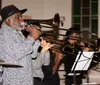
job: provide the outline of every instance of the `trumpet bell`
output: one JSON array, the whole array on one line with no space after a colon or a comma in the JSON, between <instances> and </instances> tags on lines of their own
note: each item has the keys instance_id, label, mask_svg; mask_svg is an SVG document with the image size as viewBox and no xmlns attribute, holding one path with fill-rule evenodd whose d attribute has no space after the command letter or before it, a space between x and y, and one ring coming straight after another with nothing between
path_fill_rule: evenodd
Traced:
<instances>
[{"instance_id":1,"label":"trumpet bell","mask_svg":"<svg viewBox=\"0 0 100 85\"><path fill-rule=\"evenodd\" d=\"M27 22L27 24L33 24L34 26L34 23L37 23L49 25L53 27L59 27L60 21L60 17L58 13L56 13L52 19L44 19L46 20L40 19L24 19L25 22Z\"/></svg>"},{"instance_id":2,"label":"trumpet bell","mask_svg":"<svg viewBox=\"0 0 100 85\"><path fill-rule=\"evenodd\" d=\"M53 19L53 24L52 25L53 27L57 27L58 28L60 24L60 17L58 13L56 13Z\"/></svg>"},{"instance_id":3,"label":"trumpet bell","mask_svg":"<svg viewBox=\"0 0 100 85\"><path fill-rule=\"evenodd\" d=\"M46 20L40 19L27 19L23 20L28 24L30 24L34 25L34 23L39 23L40 25L40 27L46 27L41 25L41 24L48 25L49 25L50 29L51 27L52 29L50 33L52 32L53 33L59 33L59 29L60 21L60 17L58 13L56 13L52 19L44 19ZM58 38L58 36L54 36L57 38Z\"/></svg>"}]
</instances>

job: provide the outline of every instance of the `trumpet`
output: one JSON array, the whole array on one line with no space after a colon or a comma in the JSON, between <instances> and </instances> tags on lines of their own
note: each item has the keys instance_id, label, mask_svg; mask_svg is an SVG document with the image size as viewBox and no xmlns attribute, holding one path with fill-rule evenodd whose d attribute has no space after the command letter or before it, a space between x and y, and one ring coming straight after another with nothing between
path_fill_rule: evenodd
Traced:
<instances>
[{"instance_id":1,"label":"trumpet","mask_svg":"<svg viewBox=\"0 0 100 85\"><path fill-rule=\"evenodd\" d=\"M72 50L74 50L79 51L79 50L68 45L65 45L65 41L63 40L56 40L45 37L42 38L42 39L47 40L45 41L53 44L55 45L51 48L50 47L51 50L59 52L63 54L69 54L74 56L75 58L76 55L70 52L67 51L69 50L64 50L65 47L67 47L71 49ZM40 42L41 40L41 39L40 37Z\"/></svg>"},{"instance_id":2,"label":"trumpet","mask_svg":"<svg viewBox=\"0 0 100 85\"><path fill-rule=\"evenodd\" d=\"M53 35L58 36L56 35L65 36L64 34L59 34L59 30L68 31L76 31L74 30L70 30L65 28L61 28L59 27L61 23L61 26L63 26L63 22L60 20L60 16L59 13L56 13L53 18L49 19L24 19L24 21L28 24L30 24L34 25L34 23L38 23L41 25L39 27L43 28L41 27L47 28L51 28L53 32ZM83 31L77 31L77 32L82 34L80 35L88 33L89 34L92 36L94 36L98 38L98 36L94 33ZM49 25L47 26L44 25ZM45 33L46 33L46 32L45 31ZM50 33L49 32L49 34L50 34ZM87 36L86 35L86 37L87 37Z\"/></svg>"},{"instance_id":3,"label":"trumpet","mask_svg":"<svg viewBox=\"0 0 100 85\"><path fill-rule=\"evenodd\" d=\"M64 23L60 21L60 15L57 13L56 13L53 18L49 19L44 19L46 20L42 19L30 19L26 20L28 19L24 20L27 24L31 24L34 25L34 23L40 23L40 26L39 27L51 28L52 30L52 34L50 30L50 32L48 31L49 32L46 31L42 31L42 34L47 34L51 36L53 35L57 37L58 39L58 36L67 36L65 34L61 34L60 35L59 30L70 31L74 31L76 30L71 30L63 28L58 27L60 26L60 22L62 24ZM58 44L63 47L64 44L62 44L63 42L58 43L58 41L56 40L51 39L53 40L51 40L47 39L47 41ZM96 46L97 43L91 43L86 40L85 39L85 43L93 46L93 47L97 47L97 44ZM84 43L84 35L83 38L81 37L76 38L80 41L83 41ZM88 32L88 34L92 35L97 37L98 36L94 33L92 33ZM83 31L76 31L79 32L81 35L84 34L86 33ZM49 26L45 26L42 24L45 24ZM86 37L87 37L87 36L86 35ZM99 45L99 47L100 47L100 46Z\"/></svg>"},{"instance_id":4,"label":"trumpet","mask_svg":"<svg viewBox=\"0 0 100 85\"><path fill-rule=\"evenodd\" d=\"M34 23L37 23L49 25L49 26L47 27L52 26L53 29L51 29L55 32L58 32L58 30L60 23L62 23L60 20L60 15L57 13L56 13L53 18L49 19L44 19L46 20L40 19L24 19L24 22L28 23L26 24L30 24L34 25ZM40 27L45 27L48 28L45 26L41 26L43 25L39 26ZM57 29L56 30L56 28L57 28Z\"/></svg>"},{"instance_id":5,"label":"trumpet","mask_svg":"<svg viewBox=\"0 0 100 85\"><path fill-rule=\"evenodd\" d=\"M24 21L28 23L29 24L39 23L42 24L46 24L50 26L59 27L60 21L60 17L58 13L56 13L52 19L45 19L47 20L40 19L27 19L29 20L25 19Z\"/></svg>"}]
</instances>

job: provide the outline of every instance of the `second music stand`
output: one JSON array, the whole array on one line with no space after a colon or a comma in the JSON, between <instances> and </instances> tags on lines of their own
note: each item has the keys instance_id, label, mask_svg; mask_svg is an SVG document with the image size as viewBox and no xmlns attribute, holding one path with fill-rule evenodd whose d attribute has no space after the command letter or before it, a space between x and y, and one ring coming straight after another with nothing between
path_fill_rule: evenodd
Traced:
<instances>
[{"instance_id":1,"label":"second music stand","mask_svg":"<svg viewBox=\"0 0 100 85\"><path fill-rule=\"evenodd\" d=\"M76 85L76 73L79 72L87 71L89 67L93 57L94 51L86 52L79 51L74 63L71 70L71 73L74 73L74 85Z\"/></svg>"}]
</instances>

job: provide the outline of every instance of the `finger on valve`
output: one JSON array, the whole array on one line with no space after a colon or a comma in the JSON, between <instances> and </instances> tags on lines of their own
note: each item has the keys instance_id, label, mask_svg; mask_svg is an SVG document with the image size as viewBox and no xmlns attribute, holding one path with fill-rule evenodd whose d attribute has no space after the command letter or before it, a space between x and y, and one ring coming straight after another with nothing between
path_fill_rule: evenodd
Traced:
<instances>
[{"instance_id":1,"label":"finger on valve","mask_svg":"<svg viewBox=\"0 0 100 85\"><path fill-rule=\"evenodd\" d=\"M34 31L32 30L38 27L33 25L32 25L28 25L25 29L26 31L30 32Z\"/></svg>"}]
</instances>

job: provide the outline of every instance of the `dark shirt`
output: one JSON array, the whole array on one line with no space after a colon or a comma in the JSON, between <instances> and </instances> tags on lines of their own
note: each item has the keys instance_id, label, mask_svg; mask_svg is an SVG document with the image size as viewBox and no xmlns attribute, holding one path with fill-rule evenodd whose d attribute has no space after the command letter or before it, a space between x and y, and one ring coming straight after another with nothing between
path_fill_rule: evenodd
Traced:
<instances>
[{"instance_id":1,"label":"dark shirt","mask_svg":"<svg viewBox=\"0 0 100 85\"><path fill-rule=\"evenodd\" d=\"M50 51L50 64L47 66L42 66L42 69L44 73L45 77L53 76L52 75L53 71L54 59L53 55Z\"/></svg>"},{"instance_id":2,"label":"dark shirt","mask_svg":"<svg viewBox=\"0 0 100 85\"><path fill-rule=\"evenodd\" d=\"M44 77L43 81L45 85L60 85L60 79L58 73L58 72L57 70L55 74L53 74L53 69L55 57L55 56L50 50L50 64L47 66L42 66L43 74L44 72Z\"/></svg>"},{"instance_id":3,"label":"dark shirt","mask_svg":"<svg viewBox=\"0 0 100 85\"><path fill-rule=\"evenodd\" d=\"M65 44L65 50L64 48L65 54L64 52L65 56L64 55L63 60L65 68L66 73L69 73L70 72L75 60L78 53L81 49L80 46L76 44L74 45L71 44L67 41Z\"/></svg>"}]
</instances>

